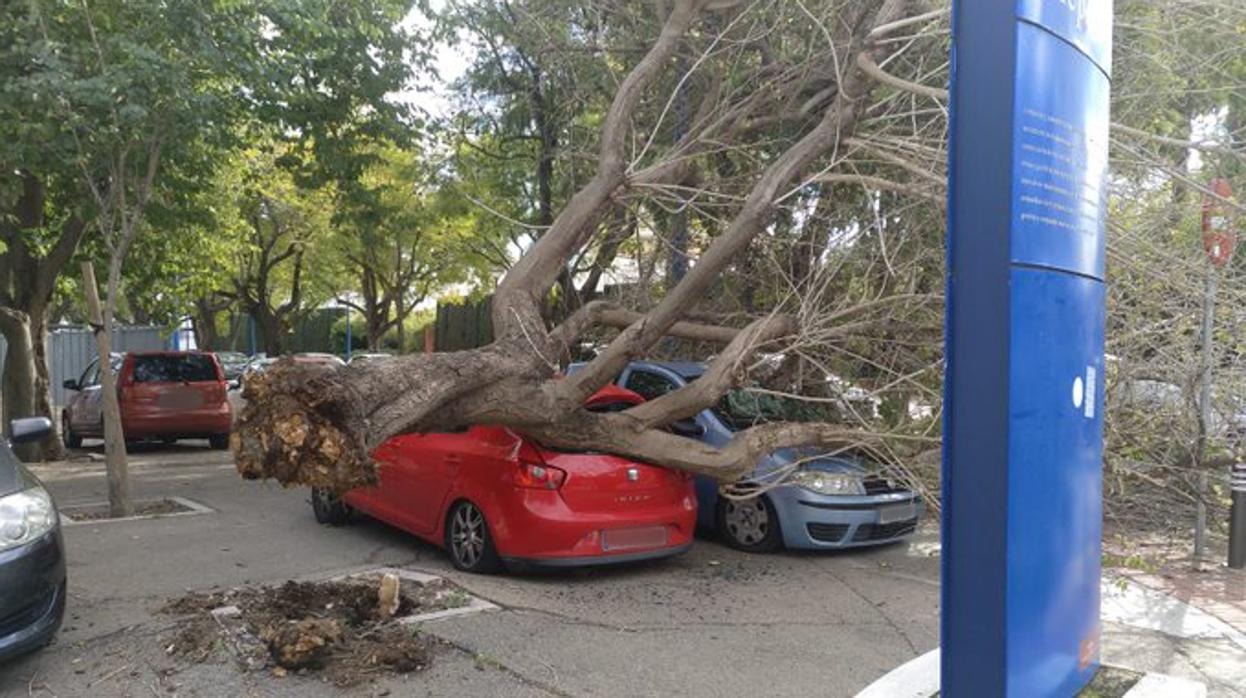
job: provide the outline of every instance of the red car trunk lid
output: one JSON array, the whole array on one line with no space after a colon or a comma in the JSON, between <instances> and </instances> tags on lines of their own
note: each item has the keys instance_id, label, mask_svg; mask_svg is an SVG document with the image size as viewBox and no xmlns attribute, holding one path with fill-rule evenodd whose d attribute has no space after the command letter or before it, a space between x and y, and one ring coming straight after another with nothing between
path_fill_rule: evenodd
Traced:
<instances>
[{"instance_id":1,"label":"red car trunk lid","mask_svg":"<svg viewBox=\"0 0 1246 698\"><path fill-rule=\"evenodd\" d=\"M686 494L686 480L679 473L657 466L645 464L610 455L552 452L543 450L541 456L545 462L566 472L566 480L560 490L563 499L571 509L598 511L616 509L624 511L648 506L678 504Z\"/></svg>"}]
</instances>

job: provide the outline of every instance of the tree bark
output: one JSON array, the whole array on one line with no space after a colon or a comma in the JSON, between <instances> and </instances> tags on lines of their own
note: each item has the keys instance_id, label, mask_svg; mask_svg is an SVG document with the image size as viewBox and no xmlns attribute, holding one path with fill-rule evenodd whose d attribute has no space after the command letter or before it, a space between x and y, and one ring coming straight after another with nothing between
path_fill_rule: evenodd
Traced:
<instances>
[{"instance_id":1,"label":"tree bark","mask_svg":"<svg viewBox=\"0 0 1246 698\"><path fill-rule=\"evenodd\" d=\"M37 414L35 395L35 362L30 330L30 318L25 313L8 308L0 307L0 331L7 342L6 363L3 380L4 400L2 409L4 425L3 431L7 433L10 420ZM15 452L21 460L28 462L39 460L39 444L21 444L14 447Z\"/></svg>"},{"instance_id":2,"label":"tree bark","mask_svg":"<svg viewBox=\"0 0 1246 698\"><path fill-rule=\"evenodd\" d=\"M49 305L55 290L56 280L76 250L87 228L83 219L70 215L62 225L53 243L43 257L34 255L23 232L45 226L45 198L43 182L38 175L24 169L18 173L23 191L13 211L16 228L11 230L0 224L9 249L0 259L0 304L20 312L26 317L24 334L28 334L30 350L34 360L33 382L28 385L24 365L10 364L15 373L3 379L11 391L33 393L33 402L26 416L41 415L52 419L54 429L40 444L43 459L55 460L63 458L64 452L59 436L59 421L52 409L51 386L46 345L46 329Z\"/></svg>"},{"instance_id":3,"label":"tree bark","mask_svg":"<svg viewBox=\"0 0 1246 698\"><path fill-rule=\"evenodd\" d=\"M93 265L90 261L82 263L82 271L87 304L95 335L98 352L104 420L106 464L110 517L115 518L130 516L133 511L129 485L127 455L116 382L111 365L111 347L112 313L101 308ZM110 264L110 304L114 302L115 284L113 269Z\"/></svg>"},{"instance_id":4,"label":"tree bark","mask_svg":"<svg viewBox=\"0 0 1246 698\"><path fill-rule=\"evenodd\" d=\"M285 337L284 326L280 319L265 306L257 306L252 309L251 315L254 320L261 347L268 356L278 356L285 352Z\"/></svg>"},{"instance_id":5,"label":"tree bark","mask_svg":"<svg viewBox=\"0 0 1246 698\"><path fill-rule=\"evenodd\" d=\"M48 351L48 309L41 299L36 299L30 310L30 335L35 368L34 387L34 414L46 416L52 421L53 428L45 438L39 442L43 460L58 461L66 456L64 445L59 435L60 423L52 398L52 384Z\"/></svg>"},{"instance_id":6,"label":"tree bark","mask_svg":"<svg viewBox=\"0 0 1246 698\"><path fill-rule=\"evenodd\" d=\"M213 351L217 350L219 342L219 336L217 330L217 316L221 308L205 298L200 298L195 300L194 309L194 314L191 319L197 345L200 350Z\"/></svg>"}]
</instances>

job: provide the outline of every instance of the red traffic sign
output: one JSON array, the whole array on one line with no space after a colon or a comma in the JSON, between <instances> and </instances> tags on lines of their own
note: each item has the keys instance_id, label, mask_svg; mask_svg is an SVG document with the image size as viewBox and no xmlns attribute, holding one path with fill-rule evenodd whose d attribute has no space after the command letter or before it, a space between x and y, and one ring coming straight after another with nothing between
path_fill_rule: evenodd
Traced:
<instances>
[{"instance_id":1,"label":"red traffic sign","mask_svg":"<svg viewBox=\"0 0 1246 698\"><path fill-rule=\"evenodd\" d=\"M1205 193L1202 208L1202 218L1203 240L1205 251L1211 263L1218 267L1224 266L1232 257L1236 241L1236 232L1232 229L1231 208L1227 202L1232 196L1232 188L1225 178L1216 178L1209 184L1210 193Z\"/></svg>"}]
</instances>

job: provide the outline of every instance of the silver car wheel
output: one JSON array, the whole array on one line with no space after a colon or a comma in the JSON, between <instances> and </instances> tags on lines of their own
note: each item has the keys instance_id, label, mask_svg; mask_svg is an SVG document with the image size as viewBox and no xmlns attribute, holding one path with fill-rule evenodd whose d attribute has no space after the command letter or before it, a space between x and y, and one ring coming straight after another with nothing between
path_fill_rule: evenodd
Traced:
<instances>
[{"instance_id":1,"label":"silver car wheel","mask_svg":"<svg viewBox=\"0 0 1246 698\"><path fill-rule=\"evenodd\" d=\"M452 552L462 566L468 568L474 567L484 554L485 542L485 526L483 516L479 510L471 503L463 503L456 511L452 519L451 528L451 536Z\"/></svg>"},{"instance_id":2,"label":"silver car wheel","mask_svg":"<svg viewBox=\"0 0 1246 698\"><path fill-rule=\"evenodd\" d=\"M734 540L743 545L750 546L755 545L765 538L770 529L770 518L765 505L760 496L745 500L727 500L724 504L724 520L728 532Z\"/></svg>"}]
</instances>

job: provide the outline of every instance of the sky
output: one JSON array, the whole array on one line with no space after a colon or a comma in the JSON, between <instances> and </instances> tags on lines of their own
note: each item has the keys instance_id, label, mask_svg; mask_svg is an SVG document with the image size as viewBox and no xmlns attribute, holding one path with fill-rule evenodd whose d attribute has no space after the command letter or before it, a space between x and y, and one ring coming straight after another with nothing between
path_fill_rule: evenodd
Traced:
<instances>
[{"instance_id":1,"label":"sky","mask_svg":"<svg viewBox=\"0 0 1246 698\"><path fill-rule=\"evenodd\" d=\"M431 92L412 89L405 90L396 96L400 102L421 107L434 116L443 116L449 114L453 108L450 92L446 86L464 74L468 67L472 54L470 45L463 43L458 45L449 45L443 44L437 47L434 58L434 65L440 80ZM402 23L403 28L423 31L430 27L430 23L418 8L413 8ZM446 5L445 0L433 0L430 4L434 12L440 12Z\"/></svg>"}]
</instances>

